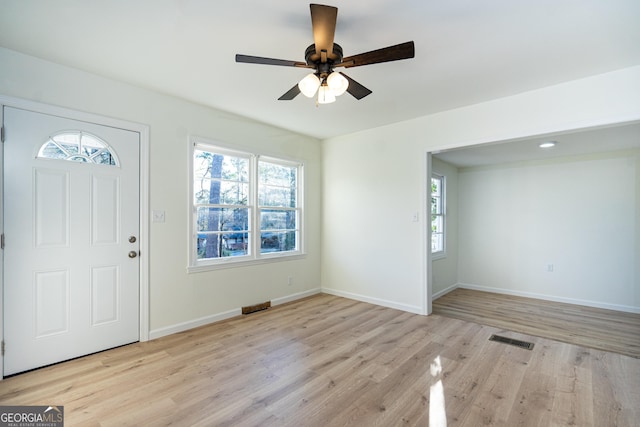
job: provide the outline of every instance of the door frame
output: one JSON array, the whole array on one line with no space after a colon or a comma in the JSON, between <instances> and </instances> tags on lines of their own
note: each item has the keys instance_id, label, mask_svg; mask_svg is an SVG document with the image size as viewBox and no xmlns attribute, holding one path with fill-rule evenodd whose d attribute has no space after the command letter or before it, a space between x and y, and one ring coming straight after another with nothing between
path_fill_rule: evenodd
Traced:
<instances>
[{"instance_id":1,"label":"door frame","mask_svg":"<svg viewBox=\"0 0 640 427\"><path fill-rule=\"evenodd\" d=\"M0 124L3 124L3 107L8 106L45 114L117 128L139 133L140 154L139 175L139 216L140 230L139 241L140 247L139 291L140 295L139 316L139 342L149 341L149 338L149 221L149 126L138 123L70 109L53 105L7 96L0 94ZM4 257L0 255L0 339L4 344L4 299L4 267L3 263ZM3 204L4 196L3 170L4 160L4 149L0 149L0 233L4 233L4 208ZM0 382L4 376L4 354L0 351Z\"/></svg>"}]
</instances>

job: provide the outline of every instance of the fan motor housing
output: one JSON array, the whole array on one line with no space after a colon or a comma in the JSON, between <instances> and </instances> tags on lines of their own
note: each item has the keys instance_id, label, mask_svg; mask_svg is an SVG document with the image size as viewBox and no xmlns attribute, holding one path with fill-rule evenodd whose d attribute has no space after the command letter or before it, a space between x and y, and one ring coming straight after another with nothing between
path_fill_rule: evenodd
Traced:
<instances>
[{"instance_id":1,"label":"fan motor housing","mask_svg":"<svg viewBox=\"0 0 640 427\"><path fill-rule=\"evenodd\" d=\"M333 68L333 64L341 63L343 56L343 51L340 45L334 42L332 55L327 54L327 58L326 62L322 62L321 54L316 52L315 44L310 45L305 51L305 60L308 65L314 66L321 77L326 77L326 75L330 74Z\"/></svg>"}]
</instances>

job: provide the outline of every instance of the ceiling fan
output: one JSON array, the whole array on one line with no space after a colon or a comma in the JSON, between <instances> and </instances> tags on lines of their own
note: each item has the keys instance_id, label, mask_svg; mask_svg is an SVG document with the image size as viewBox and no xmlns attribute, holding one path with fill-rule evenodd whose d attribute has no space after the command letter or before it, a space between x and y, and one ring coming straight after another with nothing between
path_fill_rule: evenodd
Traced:
<instances>
[{"instance_id":1,"label":"ceiling fan","mask_svg":"<svg viewBox=\"0 0 640 427\"><path fill-rule=\"evenodd\" d=\"M318 103L329 103L335 101L335 97L340 95L346 91L359 100L373 92L341 72L334 71L338 66L347 68L412 58L415 56L414 42L411 41L343 58L343 51L341 46L334 42L334 37L338 10L336 7L316 4L310 4L314 44L310 45L305 52L305 62L294 61L237 54L235 58L236 62L304 68L313 69L314 72L306 76L297 84L281 96L278 100L292 100L301 92L308 97L313 97L317 90L318 96Z\"/></svg>"}]
</instances>

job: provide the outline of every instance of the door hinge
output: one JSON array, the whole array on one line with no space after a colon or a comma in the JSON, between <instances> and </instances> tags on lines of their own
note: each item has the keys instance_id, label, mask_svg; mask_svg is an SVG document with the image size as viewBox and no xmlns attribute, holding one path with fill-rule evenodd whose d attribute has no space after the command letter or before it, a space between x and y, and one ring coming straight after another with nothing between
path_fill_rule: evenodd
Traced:
<instances>
[{"instance_id":1,"label":"door hinge","mask_svg":"<svg viewBox=\"0 0 640 427\"><path fill-rule=\"evenodd\" d=\"M5 343L4 339L1 343L1 347L0 352L3 357L5 354Z\"/></svg>"},{"instance_id":2,"label":"door hinge","mask_svg":"<svg viewBox=\"0 0 640 427\"><path fill-rule=\"evenodd\" d=\"M5 129L3 125L1 128L0 126L0 141L4 143L5 141Z\"/></svg>"},{"instance_id":3,"label":"door hinge","mask_svg":"<svg viewBox=\"0 0 640 427\"><path fill-rule=\"evenodd\" d=\"M5 236L3 232L0 236L0 249L2 249L2 251L5 247Z\"/></svg>"}]
</instances>

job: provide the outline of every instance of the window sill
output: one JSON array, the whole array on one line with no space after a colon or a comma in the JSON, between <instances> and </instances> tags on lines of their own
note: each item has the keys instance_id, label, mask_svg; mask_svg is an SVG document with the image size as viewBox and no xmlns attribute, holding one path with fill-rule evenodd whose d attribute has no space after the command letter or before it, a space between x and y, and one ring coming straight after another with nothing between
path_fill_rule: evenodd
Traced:
<instances>
[{"instance_id":1,"label":"window sill","mask_svg":"<svg viewBox=\"0 0 640 427\"><path fill-rule=\"evenodd\" d=\"M267 264L275 262L291 261L305 259L308 254L302 253L291 255L287 255L267 256L257 259L232 261L220 262L220 263L189 266L187 268L187 272L188 274L219 270L223 269L247 267L251 266Z\"/></svg>"}]
</instances>

